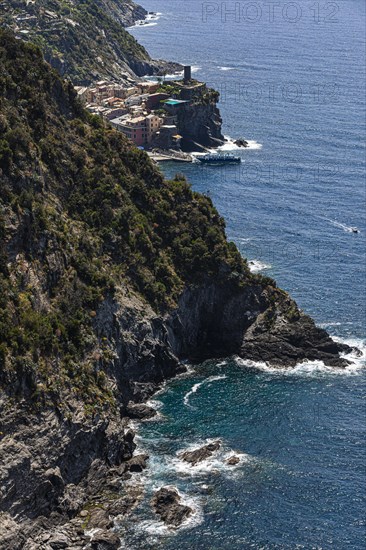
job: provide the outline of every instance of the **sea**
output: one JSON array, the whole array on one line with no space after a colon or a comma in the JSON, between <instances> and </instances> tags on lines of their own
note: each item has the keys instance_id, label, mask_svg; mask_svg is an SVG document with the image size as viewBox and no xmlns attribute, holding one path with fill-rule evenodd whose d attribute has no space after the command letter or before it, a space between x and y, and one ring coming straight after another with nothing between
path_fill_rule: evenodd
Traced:
<instances>
[{"instance_id":1,"label":"sea","mask_svg":"<svg viewBox=\"0 0 366 550\"><path fill-rule=\"evenodd\" d=\"M158 15L150 16L147 24L128 29L154 58L167 59L193 66L194 77L221 91L220 108L226 142L224 149L242 157L242 165L218 166L166 163L160 165L167 178L183 172L196 190L209 195L226 222L227 235L249 261L252 270L271 276L296 299L298 304L335 338L360 348L362 357L351 356L352 364L346 370L330 369L317 362L300 364L290 371L228 357L188 367L188 373L168 383L151 403L159 409L158 419L136 425L138 450L150 454L149 469L130 480L143 488L145 497L132 518L119 523L125 549L224 550L280 550L285 549L360 550L365 548L365 461L366 389L365 346L365 235L365 0L274 2L252 1L141 0L142 6ZM150 501L155 490L168 484L178 488L183 502L193 507L194 513L179 529L168 528L152 513ZM209 459L191 468L178 457L181 450L193 449L220 438L222 448ZM250 143L247 149L236 149L233 140L242 137ZM235 454L241 461L230 467L225 460Z\"/></svg>"}]
</instances>

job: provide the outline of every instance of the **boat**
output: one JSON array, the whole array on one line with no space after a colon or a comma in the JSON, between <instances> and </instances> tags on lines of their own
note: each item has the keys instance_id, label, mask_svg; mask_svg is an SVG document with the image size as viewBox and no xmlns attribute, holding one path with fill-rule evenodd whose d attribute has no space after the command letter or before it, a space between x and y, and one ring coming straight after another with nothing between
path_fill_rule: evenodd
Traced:
<instances>
[{"instance_id":1,"label":"boat","mask_svg":"<svg viewBox=\"0 0 366 550\"><path fill-rule=\"evenodd\" d=\"M352 232L355 233L359 233L359 229L356 227L351 227Z\"/></svg>"},{"instance_id":2,"label":"boat","mask_svg":"<svg viewBox=\"0 0 366 550\"><path fill-rule=\"evenodd\" d=\"M241 163L241 158L230 154L208 154L201 156L197 157L198 159L201 163L210 164L221 164L230 163L228 164L235 163Z\"/></svg>"}]
</instances>

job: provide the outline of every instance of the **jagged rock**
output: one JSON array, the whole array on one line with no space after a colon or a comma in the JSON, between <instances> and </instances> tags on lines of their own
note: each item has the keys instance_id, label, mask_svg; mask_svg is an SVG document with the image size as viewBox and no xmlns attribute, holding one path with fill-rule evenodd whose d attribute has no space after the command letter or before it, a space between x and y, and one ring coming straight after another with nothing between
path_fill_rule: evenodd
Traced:
<instances>
[{"instance_id":1,"label":"jagged rock","mask_svg":"<svg viewBox=\"0 0 366 550\"><path fill-rule=\"evenodd\" d=\"M73 517L82 507L84 502L85 493L81 487L73 484L70 484L65 487L63 495L60 501L60 505L62 509L66 512L69 517Z\"/></svg>"},{"instance_id":2,"label":"jagged rock","mask_svg":"<svg viewBox=\"0 0 366 550\"><path fill-rule=\"evenodd\" d=\"M348 353L353 350L347 345L335 342L324 329L318 328L312 319L301 311L290 297L282 291L275 289L266 294L273 304L267 303L267 307L258 314L253 322L244 333L239 353L242 358L256 361L260 361L279 366L293 367L299 362L308 360L313 361L322 361L327 365L335 367L345 367L350 363L339 355L342 353Z\"/></svg>"},{"instance_id":3,"label":"jagged rock","mask_svg":"<svg viewBox=\"0 0 366 550\"><path fill-rule=\"evenodd\" d=\"M107 511L103 509L99 508L95 508L90 510L90 515L88 523L88 529L100 528L106 530L113 526L113 522L110 517Z\"/></svg>"},{"instance_id":4,"label":"jagged rock","mask_svg":"<svg viewBox=\"0 0 366 550\"><path fill-rule=\"evenodd\" d=\"M137 455L130 459L127 464L128 468L130 472L141 472L147 467L147 463L146 463L149 458L149 455L145 454L140 454L142 455Z\"/></svg>"},{"instance_id":5,"label":"jagged rock","mask_svg":"<svg viewBox=\"0 0 366 550\"><path fill-rule=\"evenodd\" d=\"M106 531L98 531L95 535L94 533L90 546L92 550L118 550L120 546L121 541L117 534L111 531Z\"/></svg>"},{"instance_id":6,"label":"jagged rock","mask_svg":"<svg viewBox=\"0 0 366 550\"><path fill-rule=\"evenodd\" d=\"M193 510L188 506L180 504L181 498L177 490L171 487L163 487L156 492L152 500L152 506L155 511L165 523L176 527L180 526L183 521L193 513Z\"/></svg>"},{"instance_id":7,"label":"jagged rock","mask_svg":"<svg viewBox=\"0 0 366 550\"><path fill-rule=\"evenodd\" d=\"M178 455L181 459L193 465L206 459L213 455L221 446L221 440L216 441L208 444L192 451L186 451Z\"/></svg>"},{"instance_id":8,"label":"jagged rock","mask_svg":"<svg viewBox=\"0 0 366 550\"><path fill-rule=\"evenodd\" d=\"M245 140L241 138L234 141L235 142L233 143L239 147L243 147L245 148L249 146L249 143Z\"/></svg>"},{"instance_id":9,"label":"jagged rock","mask_svg":"<svg viewBox=\"0 0 366 550\"><path fill-rule=\"evenodd\" d=\"M226 461L227 464L232 466L238 464L240 462L240 458L238 456L234 455L232 456L230 456Z\"/></svg>"},{"instance_id":10,"label":"jagged rock","mask_svg":"<svg viewBox=\"0 0 366 550\"><path fill-rule=\"evenodd\" d=\"M129 402L124 412L125 415L132 419L147 419L151 418L156 415L156 410L148 405L141 403L133 403Z\"/></svg>"},{"instance_id":11,"label":"jagged rock","mask_svg":"<svg viewBox=\"0 0 366 550\"><path fill-rule=\"evenodd\" d=\"M182 151L202 151L202 147L217 147L224 144L224 137L221 131L222 127L222 120L219 109L217 107L215 102L205 104L185 104L177 111L177 125L179 133L183 138L181 142Z\"/></svg>"},{"instance_id":12,"label":"jagged rock","mask_svg":"<svg viewBox=\"0 0 366 550\"><path fill-rule=\"evenodd\" d=\"M70 539L64 534L62 533L57 534L56 532L48 541L49 546L50 545L52 549L57 550L65 548L69 547L71 543Z\"/></svg>"}]
</instances>

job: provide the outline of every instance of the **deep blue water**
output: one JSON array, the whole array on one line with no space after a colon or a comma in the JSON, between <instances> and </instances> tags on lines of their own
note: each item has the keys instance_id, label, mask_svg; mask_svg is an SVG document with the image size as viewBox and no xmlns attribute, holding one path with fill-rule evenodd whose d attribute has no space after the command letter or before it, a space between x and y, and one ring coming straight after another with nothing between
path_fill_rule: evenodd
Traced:
<instances>
[{"instance_id":1,"label":"deep blue water","mask_svg":"<svg viewBox=\"0 0 366 550\"><path fill-rule=\"evenodd\" d=\"M240 3L241 14L222 16L222 9L234 10L236 2L216 3L193 0L142 0L148 10L163 13L155 25L130 30L155 58L167 58L196 66L195 76L220 90L224 134L233 138L243 137L253 142L251 149L241 150L242 166L218 167L166 164L162 167L167 176L184 171L195 189L209 194L226 221L228 237L236 242L242 253L293 295L301 307L333 335L364 347L365 341L365 90L365 3L361 0L345 0L335 3L302 2L287 4L279 2L271 13L269 2ZM138 517L144 523L126 527L126 548L233 549L360 549L365 547L365 370L358 365L341 374L314 364L300 367L290 372L277 372L230 361L224 364L206 363L186 377L174 381L158 396L164 421L144 423L140 429L140 446L151 454L151 466L145 477L147 495ZM153 488L172 483L201 511L194 524L170 534L155 522L148 505ZM208 438L221 438L225 449L210 462L187 473L175 455L178 450L204 442ZM232 449L242 453L242 465L228 472L221 462ZM351 232L353 226L360 228L358 235Z\"/></svg>"}]
</instances>

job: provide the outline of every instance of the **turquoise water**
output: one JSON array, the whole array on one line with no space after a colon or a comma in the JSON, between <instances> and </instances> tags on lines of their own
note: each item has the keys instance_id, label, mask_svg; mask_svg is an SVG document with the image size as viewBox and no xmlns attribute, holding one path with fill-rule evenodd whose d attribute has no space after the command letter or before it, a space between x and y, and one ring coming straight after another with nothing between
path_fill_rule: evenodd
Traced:
<instances>
[{"instance_id":1,"label":"turquoise water","mask_svg":"<svg viewBox=\"0 0 366 550\"><path fill-rule=\"evenodd\" d=\"M162 165L167 176L184 171L195 189L209 194L227 223L227 234L260 272L273 276L319 324L325 327L332 335L365 348L365 75L365 3L357 0L321 4L305 1L291 5L279 2L271 12L269 2L241 3L241 14L223 16L221 4L195 1L143 0L144 7L162 14L156 24L132 29L132 33L157 58L168 58L195 66L195 76L220 90L224 134L232 138L245 137L252 147L234 152L244 160L240 166ZM201 364L187 376L174 381L158 397L162 421L144 423L139 430L139 447L151 454L151 465L140 481L146 483L146 495L134 525L124 525L126 548L233 549L360 549L365 547L365 372L359 359L347 372L339 373L315 363L301 366L290 372L279 371L232 361ZM153 517L148 503L154 488L173 483L197 510L194 520L178 531L169 532ZM221 438L224 449L200 468L186 469L177 457L177 450L204 443L208 438ZM234 451L241 455L241 465L230 470L223 462ZM225 2L227 10L234 9L236 2ZM361 231L352 234L352 226Z\"/></svg>"}]
</instances>

